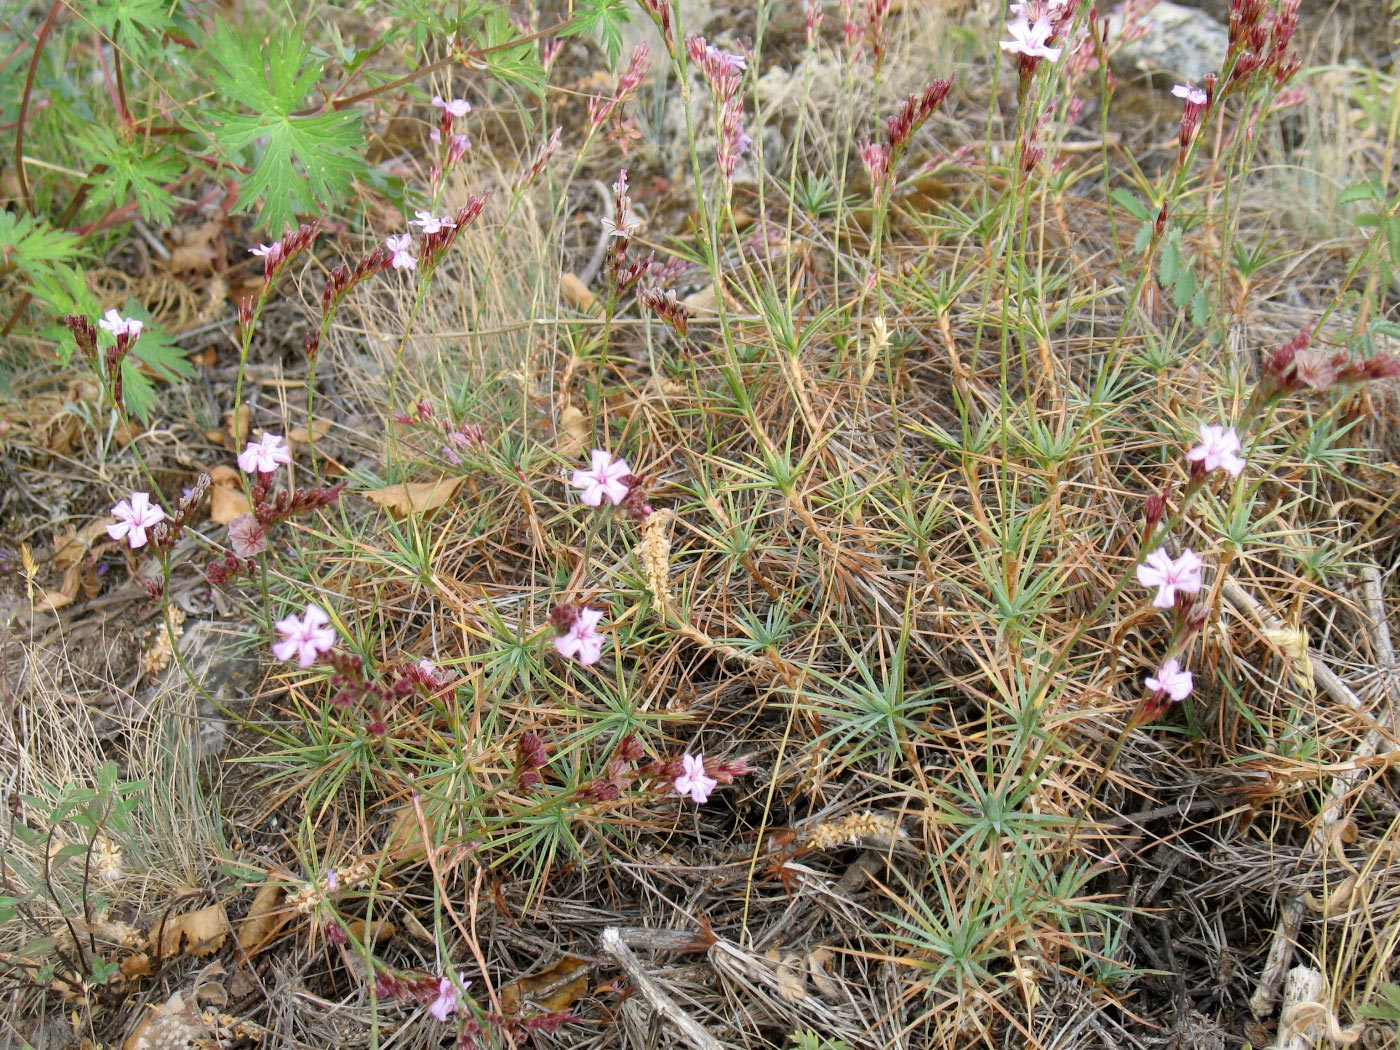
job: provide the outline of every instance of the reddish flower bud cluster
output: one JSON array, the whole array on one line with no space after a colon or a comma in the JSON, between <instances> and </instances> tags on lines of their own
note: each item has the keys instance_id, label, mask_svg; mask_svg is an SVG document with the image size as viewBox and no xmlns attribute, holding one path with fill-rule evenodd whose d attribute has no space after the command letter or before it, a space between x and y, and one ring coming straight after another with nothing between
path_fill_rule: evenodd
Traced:
<instances>
[{"instance_id":1,"label":"reddish flower bud cluster","mask_svg":"<svg viewBox=\"0 0 1400 1050\"><path fill-rule=\"evenodd\" d=\"M706 76L718 114L717 164L725 177L727 185L731 184L741 158L752 147L752 140L743 129L743 108L740 87L748 63L744 56L725 52L707 43L703 36L690 36L686 42L687 54Z\"/></svg>"},{"instance_id":2,"label":"reddish flower bud cluster","mask_svg":"<svg viewBox=\"0 0 1400 1050\"><path fill-rule=\"evenodd\" d=\"M482 212L487 198L487 194L469 196L467 204L457 210L452 217L452 225L443 225L438 229L424 233L421 242L421 260L424 266L430 269L436 265L450 248L462 231L476 220Z\"/></svg>"},{"instance_id":3,"label":"reddish flower bud cluster","mask_svg":"<svg viewBox=\"0 0 1400 1050\"><path fill-rule=\"evenodd\" d=\"M543 743L537 734L527 732L516 745L516 774L518 786L524 791L530 791L542 786L542 778L538 771L548 764L548 759Z\"/></svg>"},{"instance_id":4,"label":"reddish flower bud cluster","mask_svg":"<svg viewBox=\"0 0 1400 1050\"><path fill-rule=\"evenodd\" d=\"M254 569L254 562L240 558L231 551L207 565L205 573L207 582L213 586L222 586L244 575L252 577Z\"/></svg>"},{"instance_id":5,"label":"reddish flower bud cluster","mask_svg":"<svg viewBox=\"0 0 1400 1050\"><path fill-rule=\"evenodd\" d=\"M907 146L912 136L927 120L937 108L943 104L953 86L954 78L950 77L933 79L921 92L909 95L896 114L886 119L886 137L891 151L900 150Z\"/></svg>"},{"instance_id":6,"label":"reddish flower bud cluster","mask_svg":"<svg viewBox=\"0 0 1400 1050\"><path fill-rule=\"evenodd\" d=\"M612 117L617 109L632 101L650 67L650 47L642 42L634 48L627 67L611 95L599 95L589 98L588 113L590 128L596 130Z\"/></svg>"},{"instance_id":7,"label":"reddish flower bud cluster","mask_svg":"<svg viewBox=\"0 0 1400 1050\"><path fill-rule=\"evenodd\" d=\"M264 293L284 268L313 244L320 231L316 224L303 224L295 231L285 236L271 245L250 250L253 254L262 258L264 271Z\"/></svg>"},{"instance_id":8,"label":"reddish flower bud cluster","mask_svg":"<svg viewBox=\"0 0 1400 1050\"><path fill-rule=\"evenodd\" d=\"M350 290L363 280L383 270L389 265L390 257L383 247L376 247L359 261L353 271L342 264L335 265L330 271L322 295L322 313L327 316L333 313Z\"/></svg>"},{"instance_id":9,"label":"reddish flower bud cluster","mask_svg":"<svg viewBox=\"0 0 1400 1050\"><path fill-rule=\"evenodd\" d=\"M1295 336L1272 351L1262 365L1263 378L1260 393L1267 401L1306 389L1323 392L1340 385L1364 383L1400 375L1400 358L1385 352L1378 353L1369 359L1355 360L1346 350L1330 351L1310 349L1312 330L1306 327Z\"/></svg>"},{"instance_id":10,"label":"reddish flower bud cluster","mask_svg":"<svg viewBox=\"0 0 1400 1050\"><path fill-rule=\"evenodd\" d=\"M397 424L412 427L423 426L438 430L442 433L445 442L440 449L443 455L452 465L460 465L463 459L458 452L470 448L480 449L485 446L484 430L479 424L462 422L453 425L447 418L438 417L430 401L423 399L418 402L412 415L399 413L393 417Z\"/></svg>"},{"instance_id":11,"label":"reddish flower bud cluster","mask_svg":"<svg viewBox=\"0 0 1400 1050\"><path fill-rule=\"evenodd\" d=\"M643 307L655 313L670 325L681 338L688 336L689 309L678 300L672 291L663 291L654 287L642 287L638 292L637 301Z\"/></svg>"},{"instance_id":12,"label":"reddish flower bud cluster","mask_svg":"<svg viewBox=\"0 0 1400 1050\"><path fill-rule=\"evenodd\" d=\"M888 181L911 142L913 136L946 99L954 83L954 78L950 77L931 80L923 91L908 96L896 113L885 120L885 143L875 143L868 139L861 140L858 147L862 163L871 181L873 195L877 204L888 190Z\"/></svg>"},{"instance_id":13,"label":"reddish flower bud cluster","mask_svg":"<svg viewBox=\"0 0 1400 1050\"><path fill-rule=\"evenodd\" d=\"M544 170L559 148L562 128L557 126L539 150L530 166L521 173L516 179L513 187L517 192L526 188L535 182Z\"/></svg>"},{"instance_id":14,"label":"reddish flower bud cluster","mask_svg":"<svg viewBox=\"0 0 1400 1050\"><path fill-rule=\"evenodd\" d=\"M578 797L583 802L600 802L613 801L621 797L621 793L629 789L636 774L635 766L646 755L643 746L635 734L629 734L618 744L608 762L604 776L591 780L580 789Z\"/></svg>"},{"instance_id":15,"label":"reddish flower bud cluster","mask_svg":"<svg viewBox=\"0 0 1400 1050\"><path fill-rule=\"evenodd\" d=\"M671 17L670 0L639 0L640 4L656 24L660 31L669 53L675 54L676 44Z\"/></svg>"},{"instance_id":16,"label":"reddish flower bud cluster","mask_svg":"<svg viewBox=\"0 0 1400 1050\"><path fill-rule=\"evenodd\" d=\"M1229 13L1228 32L1229 45L1225 64L1230 71L1225 87L1227 91L1246 85L1266 76L1271 78L1276 89L1281 88L1288 83L1301 67L1301 59L1290 47L1297 29L1300 0L1283 0L1273 17L1266 22L1264 18L1269 6L1268 0L1232 0Z\"/></svg>"}]
</instances>

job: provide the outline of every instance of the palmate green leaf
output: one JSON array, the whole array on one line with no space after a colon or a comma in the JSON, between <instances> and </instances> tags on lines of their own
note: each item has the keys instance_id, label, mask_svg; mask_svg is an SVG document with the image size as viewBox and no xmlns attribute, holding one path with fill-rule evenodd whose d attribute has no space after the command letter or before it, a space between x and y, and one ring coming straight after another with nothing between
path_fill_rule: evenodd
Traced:
<instances>
[{"instance_id":1,"label":"palmate green leaf","mask_svg":"<svg viewBox=\"0 0 1400 1050\"><path fill-rule=\"evenodd\" d=\"M173 5L167 0L93 0L83 7L83 15L90 24L119 47L132 61L142 62L152 49L175 24L171 15Z\"/></svg>"},{"instance_id":2,"label":"palmate green leaf","mask_svg":"<svg viewBox=\"0 0 1400 1050\"><path fill-rule=\"evenodd\" d=\"M321 63L307 61L311 49L289 34L262 36L252 29L239 33L219 22L205 42L216 67L213 79L219 94L248 112L220 109L213 113L218 126L209 132L215 144L230 155L252 154L254 167L240 189L234 210L252 211L260 198L264 203L259 225L275 234L295 224L297 214L328 209L348 191L354 178L368 171L363 158L364 141L359 111L330 111L303 116L294 115L304 106L322 74Z\"/></svg>"},{"instance_id":3,"label":"palmate green leaf","mask_svg":"<svg viewBox=\"0 0 1400 1050\"><path fill-rule=\"evenodd\" d=\"M12 265L33 280L41 280L53 273L53 264L75 258L80 252L80 238L66 231L53 229L46 220L0 209L0 264Z\"/></svg>"},{"instance_id":4,"label":"palmate green leaf","mask_svg":"<svg viewBox=\"0 0 1400 1050\"><path fill-rule=\"evenodd\" d=\"M616 64L619 58L622 42L621 28L631 21L630 4L622 0L585 0L576 7L573 20L559 35L566 37L593 33L606 51L610 62Z\"/></svg>"},{"instance_id":5,"label":"palmate green leaf","mask_svg":"<svg viewBox=\"0 0 1400 1050\"><path fill-rule=\"evenodd\" d=\"M78 140L86 154L94 162L105 166L105 171L89 176L89 204L101 210L119 209L134 201L146 222L167 224L173 215L174 197L163 185L178 178L185 169L184 161L170 148L146 140L122 141L109 126L91 125L83 131Z\"/></svg>"}]
</instances>

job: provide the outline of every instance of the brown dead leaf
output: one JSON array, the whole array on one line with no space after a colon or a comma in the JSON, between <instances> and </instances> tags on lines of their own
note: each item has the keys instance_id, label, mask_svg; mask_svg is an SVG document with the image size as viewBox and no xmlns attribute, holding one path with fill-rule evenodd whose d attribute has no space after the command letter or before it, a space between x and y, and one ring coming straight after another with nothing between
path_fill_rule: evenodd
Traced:
<instances>
[{"instance_id":1,"label":"brown dead leaf","mask_svg":"<svg viewBox=\"0 0 1400 1050\"><path fill-rule=\"evenodd\" d=\"M713 315L718 313L718 297L714 285L711 284L688 296L683 301L684 305L695 315Z\"/></svg>"},{"instance_id":2,"label":"brown dead leaf","mask_svg":"<svg viewBox=\"0 0 1400 1050\"><path fill-rule=\"evenodd\" d=\"M244 953L250 957L264 949L277 935L293 915L290 909L282 907L285 896L285 889L281 884L265 883L258 889L247 915L239 924L238 941Z\"/></svg>"},{"instance_id":3,"label":"brown dead leaf","mask_svg":"<svg viewBox=\"0 0 1400 1050\"><path fill-rule=\"evenodd\" d=\"M560 291L567 305L583 312L592 312L597 302L597 297L578 276L572 273L564 273L560 280Z\"/></svg>"},{"instance_id":4,"label":"brown dead leaf","mask_svg":"<svg viewBox=\"0 0 1400 1050\"><path fill-rule=\"evenodd\" d=\"M79 531L69 527L55 537L53 555L55 567L59 569L65 569L83 559L95 542L105 537L109 519L105 518L89 524Z\"/></svg>"},{"instance_id":5,"label":"brown dead leaf","mask_svg":"<svg viewBox=\"0 0 1400 1050\"><path fill-rule=\"evenodd\" d=\"M251 513L251 507L242 487L241 474L230 466L221 464L210 471L211 482L210 493L210 518L217 524L226 525L242 515Z\"/></svg>"},{"instance_id":6,"label":"brown dead leaf","mask_svg":"<svg viewBox=\"0 0 1400 1050\"><path fill-rule=\"evenodd\" d=\"M405 805L396 810L390 819L388 834L385 843L385 851L390 858L396 861L409 861L421 859L425 856L422 832L415 810L412 805Z\"/></svg>"},{"instance_id":7,"label":"brown dead leaf","mask_svg":"<svg viewBox=\"0 0 1400 1050\"><path fill-rule=\"evenodd\" d=\"M311 428L300 426L295 427L288 432L288 439L293 443L303 445L308 443L313 436L317 440L323 438L330 430L334 422L329 418L314 417Z\"/></svg>"},{"instance_id":8,"label":"brown dead leaf","mask_svg":"<svg viewBox=\"0 0 1400 1050\"><path fill-rule=\"evenodd\" d=\"M500 989L499 994L503 1012L508 1016L518 1016L526 1005L547 1013L569 1010L572 1004L589 993L590 985L588 978L589 962L583 958L565 957L541 972L514 980Z\"/></svg>"},{"instance_id":9,"label":"brown dead leaf","mask_svg":"<svg viewBox=\"0 0 1400 1050\"><path fill-rule=\"evenodd\" d=\"M142 951L124 958L119 962L119 970L124 978L131 979L152 976L154 972L150 956L147 952Z\"/></svg>"},{"instance_id":10,"label":"brown dead leaf","mask_svg":"<svg viewBox=\"0 0 1400 1050\"><path fill-rule=\"evenodd\" d=\"M573 460L587 447L590 435L585 416L578 408L571 405L562 410L559 416L559 437L557 450L563 458Z\"/></svg>"},{"instance_id":11,"label":"brown dead leaf","mask_svg":"<svg viewBox=\"0 0 1400 1050\"><path fill-rule=\"evenodd\" d=\"M398 930L394 923L386 919L377 920L371 925L367 924L363 918L352 918L345 921L345 929L356 942L361 944L370 945L382 940L386 940L395 936Z\"/></svg>"},{"instance_id":12,"label":"brown dead leaf","mask_svg":"<svg viewBox=\"0 0 1400 1050\"><path fill-rule=\"evenodd\" d=\"M167 235L171 248L167 266L172 274L195 273L208 275L221 267L227 255L227 249L223 242L223 224L216 219L203 223L172 228Z\"/></svg>"},{"instance_id":13,"label":"brown dead leaf","mask_svg":"<svg viewBox=\"0 0 1400 1050\"><path fill-rule=\"evenodd\" d=\"M231 928L223 904L217 903L207 907L168 918L153 931L150 940L150 949L158 952L160 957L167 958L183 953L198 957L206 956L221 948Z\"/></svg>"},{"instance_id":14,"label":"brown dead leaf","mask_svg":"<svg viewBox=\"0 0 1400 1050\"><path fill-rule=\"evenodd\" d=\"M465 479L460 476L453 478L444 477L432 482L417 482L392 485L362 493L363 496L392 515L401 518L416 514L426 514L441 508L453 498Z\"/></svg>"}]
</instances>

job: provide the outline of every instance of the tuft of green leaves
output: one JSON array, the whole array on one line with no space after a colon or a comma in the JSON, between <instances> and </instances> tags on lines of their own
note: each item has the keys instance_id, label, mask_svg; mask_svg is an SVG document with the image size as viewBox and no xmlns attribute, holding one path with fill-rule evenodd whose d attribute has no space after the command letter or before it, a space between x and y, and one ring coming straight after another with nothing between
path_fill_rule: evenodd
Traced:
<instances>
[{"instance_id":1,"label":"tuft of green leaves","mask_svg":"<svg viewBox=\"0 0 1400 1050\"><path fill-rule=\"evenodd\" d=\"M289 33L264 33L250 27L238 32L220 21L206 38L205 49L215 65L212 78L219 93L242 109L217 109L211 114L216 125L207 131L215 148L250 160L253 169L239 190L235 211L252 211L263 201L259 227L275 233L294 225L298 214L329 210L345 199L355 178L367 175L361 115L356 109L301 112L322 76L323 62L309 60L312 49Z\"/></svg>"}]
</instances>

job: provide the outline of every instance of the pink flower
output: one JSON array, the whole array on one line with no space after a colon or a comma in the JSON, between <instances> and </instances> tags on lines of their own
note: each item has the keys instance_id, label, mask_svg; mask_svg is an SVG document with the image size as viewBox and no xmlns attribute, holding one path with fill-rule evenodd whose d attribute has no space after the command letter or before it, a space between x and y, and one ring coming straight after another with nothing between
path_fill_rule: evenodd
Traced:
<instances>
[{"instance_id":1,"label":"pink flower","mask_svg":"<svg viewBox=\"0 0 1400 1050\"><path fill-rule=\"evenodd\" d=\"M1008 24L1007 30L1012 39L999 42L1001 49L1008 52L1025 56L1029 58L1042 58L1054 61L1058 59L1062 49L1048 46L1048 42L1054 32L1053 24L1045 17L1038 18L1032 23L1024 14Z\"/></svg>"},{"instance_id":2,"label":"pink flower","mask_svg":"<svg viewBox=\"0 0 1400 1050\"><path fill-rule=\"evenodd\" d=\"M1159 548L1147 557L1143 563L1136 567L1137 580L1145 586L1159 588L1151 604L1159 608L1170 608L1176 604L1176 593L1195 594L1201 590L1203 561L1188 548L1174 561L1164 548Z\"/></svg>"},{"instance_id":3,"label":"pink flower","mask_svg":"<svg viewBox=\"0 0 1400 1050\"><path fill-rule=\"evenodd\" d=\"M416 218L410 221L410 225L420 225L424 234L438 233L445 228L455 228L456 223L447 217L439 218L426 211L415 211Z\"/></svg>"},{"instance_id":4,"label":"pink flower","mask_svg":"<svg viewBox=\"0 0 1400 1050\"><path fill-rule=\"evenodd\" d=\"M696 804L704 804L718 783L716 779L706 775L703 754L692 756L687 754L682 757L683 773L674 782L675 790L682 795L689 795Z\"/></svg>"},{"instance_id":5,"label":"pink flower","mask_svg":"<svg viewBox=\"0 0 1400 1050\"><path fill-rule=\"evenodd\" d=\"M392 254L391 260L392 268L414 270L417 265L417 259L411 254L412 238L411 234L406 233L401 235L386 238L386 246Z\"/></svg>"},{"instance_id":6,"label":"pink flower","mask_svg":"<svg viewBox=\"0 0 1400 1050\"><path fill-rule=\"evenodd\" d=\"M291 615L275 624L276 629L283 638L272 645L273 656L282 661L297 659L300 667L307 668L315 664L320 655L334 647L337 637L326 613L315 604L308 604L302 617Z\"/></svg>"},{"instance_id":7,"label":"pink flower","mask_svg":"<svg viewBox=\"0 0 1400 1050\"><path fill-rule=\"evenodd\" d=\"M457 991L451 978L445 976L440 978L437 996L428 1007L429 1013L440 1022L446 1022L449 1016L458 1011Z\"/></svg>"},{"instance_id":8,"label":"pink flower","mask_svg":"<svg viewBox=\"0 0 1400 1050\"><path fill-rule=\"evenodd\" d=\"M263 432L257 442L249 442L237 459L240 469L250 474L274 472L280 464L291 464L292 457L285 441L281 436Z\"/></svg>"},{"instance_id":9,"label":"pink flower","mask_svg":"<svg viewBox=\"0 0 1400 1050\"><path fill-rule=\"evenodd\" d=\"M575 470L570 483L580 490L580 501L589 506L600 507L605 498L613 505L620 505L626 499L631 487L623 480L633 473L625 460L614 458L612 454L604 450L596 449L591 452L591 470Z\"/></svg>"},{"instance_id":10,"label":"pink flower","mask_svg":"<svg viewBox=\"0 0 1400 1050\"><path fill-rule=\"evenodd\" d=\"M1202 89L1195 86L1189 82L1182 84L1176 84L1171 90L1172 95L1185 101L1191 106L1205 106L1208 100L1207 93Z\"/></svg>"},{"instance_id":11,"label":"pink flower","mask_svg":"<svg viewBox=\"0 0 1400 1050\"><path fill-rule=\"evenodd\" d=\"M577 660L581 665L588 666L600 661L602 647L606 639L596 628L603 616L602 611L585 606L578 609L573 621L567 631L553 640L554 647L563 657Z\"/></svg>"},{"instance_id":12,"label":"pink flower","mask_svg":"<svg viewBox=\"0 0 1400 1050\"><path fill-rule=\"evenodd\" d=\"M140 336L144 326L142 321L132 318L124 318L114 309L108 309L98 323L100 327L117 337L127 336L134 340Z\"/></svg>"},{"instance_id":13,"label":"pink flower","mask_svg":"<svg viewBox=\"0 0 1400 1050\"><path fill-rule=\"evenodd\" d=\"M247 559L267 551L268 546L264 527L252 513L245 513L232 520L228 526L227 533L230 546L237 557Z\"/></svg>"},{"instance_id":14,"label":"pink flower","mask_svg":"<svg viewBox=\"0 0 1400 1050\"><path fill-rule=\"evenodd\" d=\"M453 118L459 118L468 114L472 109L471 104L465 99L456 98L449 100L444 100L440 95L434 95L432 99L432 105L441 109L449 116Z\"/></svg>"},{"instance_id":15,"label":"pink flower","mask_svg":"<svg viewBox=\"0 0 1400 1050\"><path fill-rule=\"evenodd\" d=\"M1233 477L1238 477L1246 465L1244 459L1240 457L1241 444L1234 428L1202 424L1198 430L1202 443L1188 451L1186 459L1192 464L1200 463L1200 472L1207 474L1217 469L1223 469Z\"/></svg>"},{"instance_id":16,"label":"pink flower","mask_svg":"<svg viewBox=\"0 0 1400 1050\"><path fill-rule=\"evenodd\" d=\"M1191 672L1182 669L1176 657L1165 660L1155 677L1150 676L1145 679L1145 686L1157 693L1164 693L1174 701L1183 701L1193 690L1193 677Z\"/></svg>"},{"instance_id":17,"label":"pink flower","mask_svg":"<svg viewBox=\"0 0 1400 1050\"><path fill-rule=\"evenodd\" d=\"M248 249L249 253L261 258L281 252L282 247L280 242L275 242L271 245L260 244L256 247Z\"/></svg>"},{"instance_id":18,"label":"pink flower","mask_svg":"<svg viewBox=\"0 0 1400 1050\"><path fill-rule=\"evenodd\" d=\"M634 210L628 208L619 220L605 217L601 221L602 230L605 237L610 238L614 237L631 238L640 230L641 220Z\"/></svg>"},{"instance_id":19,"label":"pink flower","mask_svg":"<svg viewBox=\"0 0 1400 1050\"><path fill-rule=\"evenodd\" d=\"M147 529L165 520L167 516L161 506L150 504L148 492L133 492L128 500L121 501L111 509L111 514L119 520L105 528L110 538L120 541L125 538L132 549L140 548L148 542Z\"/></svg>"}]
</instances>

